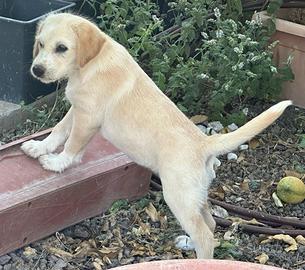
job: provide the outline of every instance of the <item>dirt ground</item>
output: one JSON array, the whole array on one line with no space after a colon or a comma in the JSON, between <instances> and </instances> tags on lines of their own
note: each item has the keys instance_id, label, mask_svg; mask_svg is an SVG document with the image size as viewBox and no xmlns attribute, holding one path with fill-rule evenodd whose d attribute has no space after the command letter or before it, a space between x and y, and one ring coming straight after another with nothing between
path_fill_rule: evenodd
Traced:
<instances>
[{"instance_id":1,"label":"dirt ground","mask_svg":"<svg viewBox=\"0 0 305 270\"><path fill-rule=\"evenodd\" d=\"M79 269L83 270L102 269L144 261L195 257L194 251L185 251L175 247L175 237L185 234L171 213L163 199L162 192L151 190L149 194L140 200L132 202L118 201L105 213L82 222L7 255L0 257L0 270L18 269L23 270L48 269L57 270ZM290 107L278 121L249 143L249 149L235 152L238 156L238 160L228 161L226 156L221 157L222 164L217 173L217 177L211 185L210 196L229 203L262 212L280 216L297 217L305 220L305 202L293 205L284 204L282 208L277 207L272 199L272 195L278 181L287 174L294 173L303 177L305 173L305 149L300 142L300 135L305 133L305 110ZM239 228L224 228L217 226L215 237L219 242L215 252L215 258L258 262L257 256L264 254L268 256L267 265L273 265L289 269L305 269L305 245L299 245L296 251L284 251L289 245L283 241L275 240L265 244L260 242L268 236L257 234L251 234L244 232ZM270 105L257 103L248 109L253 116ZM224 234L231 230L230 236Z\"/></svg>"}]
</instances>

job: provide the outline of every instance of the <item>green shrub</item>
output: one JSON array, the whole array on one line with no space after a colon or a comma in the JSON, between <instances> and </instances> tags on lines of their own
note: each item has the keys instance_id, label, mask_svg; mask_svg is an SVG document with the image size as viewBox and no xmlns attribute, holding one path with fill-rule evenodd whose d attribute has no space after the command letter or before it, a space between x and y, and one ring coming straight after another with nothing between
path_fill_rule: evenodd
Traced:
<instances>
[{"instance_id":1,"label":"green shrub","mask_svg":"<svg viewBox=\"0 0 305 270\"><path fill-rule=\"evenodd\" d=\"M200 113L205 109L207 114L214 119L223 119L240 123L245 120L241 110L246 99L253 98L270 100L275 99L280 95L282 83L293 78L288 63L277 69L272 62L272 48L275 44L268 45L270 35L266 28L259 22L248 21L243 24L228 18L222 18L220 12L225 10L225 6L219 1L205 0L183 0L168 2L170 18L162 14L154 2L137 0L106 0L101 5L101 16L99 16L99 24L102 30L124 45L137 60L142 67L153 79L160 88L177 104L180 109L189 115ZM167 33L156 38L156 34L164 30L165 22L180 27L172 33ZM214 8L218 6L222 9Z\"/></svg>"}]
</instances>

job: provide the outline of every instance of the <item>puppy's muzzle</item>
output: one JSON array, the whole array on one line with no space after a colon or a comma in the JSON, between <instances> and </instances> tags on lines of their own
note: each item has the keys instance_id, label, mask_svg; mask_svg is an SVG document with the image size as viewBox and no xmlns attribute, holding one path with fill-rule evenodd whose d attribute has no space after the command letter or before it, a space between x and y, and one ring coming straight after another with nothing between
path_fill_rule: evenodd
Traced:
<instances>
[{"instance_id":1,"label":"puppy's muzzle","mask_svg":"<svg viewBox=\"0 0 305 270\"><path fill-rule=\"evenodd\" d=\"M34 65L32 68L32 72L36 77L41 78L44 76L46 69L41 65Z\"/></svg>"}]
</instances>

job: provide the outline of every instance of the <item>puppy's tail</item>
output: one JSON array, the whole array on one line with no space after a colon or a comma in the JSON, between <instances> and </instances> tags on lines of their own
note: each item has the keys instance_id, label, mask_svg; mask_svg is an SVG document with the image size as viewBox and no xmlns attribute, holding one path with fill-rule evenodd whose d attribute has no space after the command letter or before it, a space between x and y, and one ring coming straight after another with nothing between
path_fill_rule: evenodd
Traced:
<instances>
[{"instance_id":1,"label":"puppy's tail","mask_svg":"<svg viewBox=\"0 0 305 270\"><path fill-rule=\"evenodd\" d=\"M216 156L230 152L237 148L242 144L249 140L256 135L262 131L274 122L278 118L279 118L284 111L288 106L292 105L292 101L287 100L278 103L262 113L244 125L233 132L225 134L217 134L209 136L207 144L208 149L211 150L211 154Z\"/></svg>"}]
</instances>

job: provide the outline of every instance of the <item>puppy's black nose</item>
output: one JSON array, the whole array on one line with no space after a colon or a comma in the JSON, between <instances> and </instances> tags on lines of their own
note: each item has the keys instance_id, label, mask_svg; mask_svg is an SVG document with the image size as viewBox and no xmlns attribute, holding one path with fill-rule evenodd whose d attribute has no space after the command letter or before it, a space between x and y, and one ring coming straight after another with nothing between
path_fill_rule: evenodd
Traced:
<instances>
[{"instance_id":1,"label":"puppy's black nose","mask_svg":"<svg viewBox=\"0 0 305 270\"><path fill-rule=\"evenodd\" d=\"M41 65L36 65L32 67L32 71L34 75L38 77L42 77L43 76L45 72L45 68Z\"/></svg>"}]
</instances>

